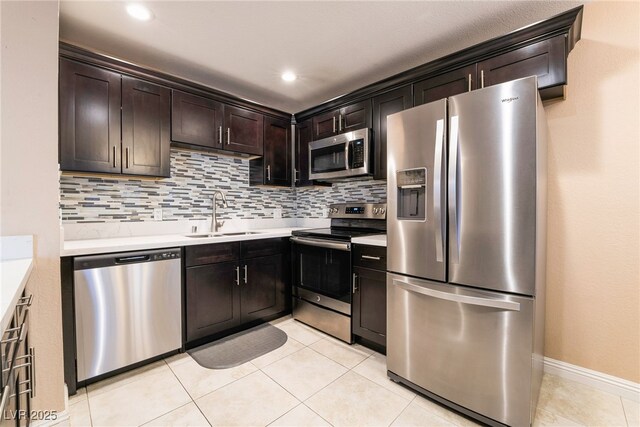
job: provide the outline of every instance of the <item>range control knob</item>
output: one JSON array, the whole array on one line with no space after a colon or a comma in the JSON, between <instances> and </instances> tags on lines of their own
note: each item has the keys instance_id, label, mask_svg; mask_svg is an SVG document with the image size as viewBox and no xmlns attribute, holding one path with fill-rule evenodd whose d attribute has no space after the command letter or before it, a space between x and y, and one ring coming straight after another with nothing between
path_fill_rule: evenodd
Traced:
<instances>
[{"instance_id":1,"label":"range control knob","mask_svg":"<svg viewBox=\"0 0 640 427\"><path fill-rule=\"evenodd\" d=\"M380 208L380 214L383 215L385 214L386 210L385 208Z\"/></svg>"},{"instance_id":2,"label":"range control knob","mask_svg":"<svg viewBox=\"0 0 640 427\"><path fill-rule=\"evenodd\" d=\"M375 207L373 209L373 213L377 215L379 212L379 208Z\"/></svg>"}]
</instances>

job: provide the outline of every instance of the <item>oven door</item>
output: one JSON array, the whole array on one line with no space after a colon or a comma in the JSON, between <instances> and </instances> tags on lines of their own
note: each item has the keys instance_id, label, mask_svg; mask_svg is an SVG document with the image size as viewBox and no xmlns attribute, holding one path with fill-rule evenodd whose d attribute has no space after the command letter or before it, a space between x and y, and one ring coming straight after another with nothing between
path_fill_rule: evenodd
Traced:
<instances>
[{"instance_id":1,"label":"oven door","mask_svg":"<svg viewBox=\"0 0 640 427\"><path fill-rule=\"evenodd\" d=\"M351 246L349 242L345 242L303 237L291 237L294 259L294 281L296 296L313 303L350 316L351 312Z\"/></svg>"}]
</instances>

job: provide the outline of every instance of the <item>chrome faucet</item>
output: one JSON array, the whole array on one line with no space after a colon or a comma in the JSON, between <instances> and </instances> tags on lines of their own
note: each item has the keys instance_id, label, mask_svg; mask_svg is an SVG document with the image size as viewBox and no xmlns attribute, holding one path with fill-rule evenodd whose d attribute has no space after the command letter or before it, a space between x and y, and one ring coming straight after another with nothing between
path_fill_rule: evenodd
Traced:
<instances>
[{"instance_id":1,"label":"chrome faucet","mask_svg":"<svg viewBox=\"0 0 640 427\"><path fill-rule=\"evenodd\" d=\"M224 193L216 189L213 194L212 201L212 213L211 232L217 232L219 227L223 227L224 221L218 221L216 211L216 200L219 194L223 204L223 207L227 208L228 206Z\"/></svg>"}]
</instances>

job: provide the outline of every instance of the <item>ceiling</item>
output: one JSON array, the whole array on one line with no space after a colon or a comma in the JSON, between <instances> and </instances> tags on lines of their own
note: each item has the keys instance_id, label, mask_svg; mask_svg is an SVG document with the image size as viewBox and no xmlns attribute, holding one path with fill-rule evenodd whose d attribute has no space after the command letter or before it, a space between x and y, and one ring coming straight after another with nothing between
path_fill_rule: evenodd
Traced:
<instances>
[{"instance_id":1,"label":"ceiling","mask_svg":"<svg viewBox=\"0 0 640 427\"><path fill-rule=\"evenodd\" d=\"M547 18L583 3L575 1L277 1L141 1L154 13L154 19L144 23L130 18L125 11L126 1L73 1L61 0L60 5L60 39L81 46L190 80L291 113L297 112L434 59ZM289 68L300 76L293 84L282 81L279 75Z\"/></svg>"}]
</instances>

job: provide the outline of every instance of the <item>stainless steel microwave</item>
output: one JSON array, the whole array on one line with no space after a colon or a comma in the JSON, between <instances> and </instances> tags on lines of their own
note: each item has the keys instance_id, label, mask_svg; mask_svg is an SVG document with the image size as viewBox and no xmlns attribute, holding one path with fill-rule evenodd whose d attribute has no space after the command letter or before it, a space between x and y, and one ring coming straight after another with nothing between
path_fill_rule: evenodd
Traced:
<instances>
[{"instance_id":1,"label":"stainless steel microwave","mask_svg":"<svg viewBox=\"0 0 640 427\"><path fill-rule=\"evenodd\" d=\"M309 178L313 180L327 180L345 178L371 174L372 170L371 153L372 155L370 131L367 127L339 135L311 142L309 146Z\"/></svg>"}]
</instances>

